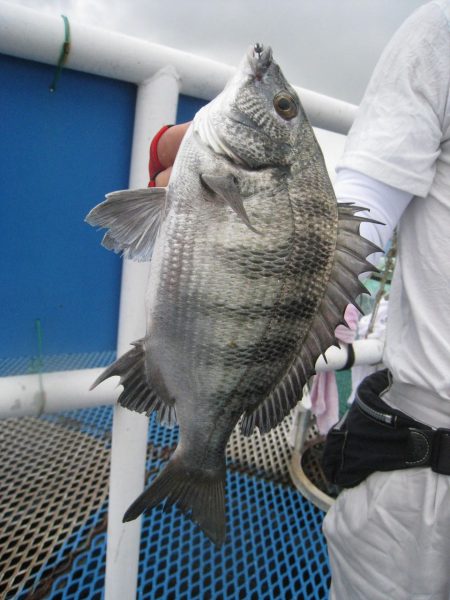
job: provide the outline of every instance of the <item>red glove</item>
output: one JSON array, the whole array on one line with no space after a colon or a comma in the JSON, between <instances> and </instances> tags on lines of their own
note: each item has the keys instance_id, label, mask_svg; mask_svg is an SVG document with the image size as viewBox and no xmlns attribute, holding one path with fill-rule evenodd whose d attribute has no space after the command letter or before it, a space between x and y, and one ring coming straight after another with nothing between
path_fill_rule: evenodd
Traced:
<instances>
[{"instance_id":1,"label":"red glove","mask_svg":"<svg viewBox=\"0 0 450 600\"><path fill-rule=\"evenodd\" d=\"M158 156L157 149L158 143L161 137L172 125L165 125L158 131L152 140L150 145L149 158L149 175L150 179L148 187L155 187L155 179L158 174L167 168L161 164Z\"/></svg>"}]
</instances>

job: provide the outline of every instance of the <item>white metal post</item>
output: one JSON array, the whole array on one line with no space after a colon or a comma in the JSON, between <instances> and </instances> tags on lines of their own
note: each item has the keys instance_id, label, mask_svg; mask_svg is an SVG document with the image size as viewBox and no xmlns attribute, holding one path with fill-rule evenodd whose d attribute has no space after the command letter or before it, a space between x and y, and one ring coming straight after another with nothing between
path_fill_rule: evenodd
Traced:
<instances>
[{"instance_id":1,"label":"white metal post","mask_svg":"<svg viewBox=\"0 0 450 600\"><path fill-rule=\"evenodd\" d=\"M121 523L124 513L133 500L142 492L144 483L148 418L116 405L114 410L109 500L105 600L135 600L136 594L140 539L141 519L125 524ZM179 79L174 68L166 67L138 86L130 176L130 188L146 187L148 180L148 151L151 138L164 123L175 123L179 89ZM119 356L130 349L129 343L144 336L145 330L145 315L144 298L150 263L140 263L124 260L122 276L117 350Z\"/></svg>"}]
</instances>

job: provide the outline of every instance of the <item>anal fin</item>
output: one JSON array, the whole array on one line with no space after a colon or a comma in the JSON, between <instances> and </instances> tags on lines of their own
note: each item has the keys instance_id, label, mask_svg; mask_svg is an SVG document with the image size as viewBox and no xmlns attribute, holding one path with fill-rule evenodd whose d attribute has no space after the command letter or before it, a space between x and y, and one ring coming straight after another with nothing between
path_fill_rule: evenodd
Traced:
<instances>
[{"instance_id":1,"label":"anal fin","mask_svg":"<svg viewBox=\"0 0 450 600\"><path fill-rule=\"evenodd\" d=\"M122 356L105 370L92 385L91 390L111 376L120 376L120 383L124 388L118 399L118 403L124 407L139 413L144 413L148 416L157 411L159 421L170 427L176 425L176 417L175 406L162 399L153 389L146 373L145 362L144 340L139 340L133 343L134 347Z\"/></svg>"}]
</instances>

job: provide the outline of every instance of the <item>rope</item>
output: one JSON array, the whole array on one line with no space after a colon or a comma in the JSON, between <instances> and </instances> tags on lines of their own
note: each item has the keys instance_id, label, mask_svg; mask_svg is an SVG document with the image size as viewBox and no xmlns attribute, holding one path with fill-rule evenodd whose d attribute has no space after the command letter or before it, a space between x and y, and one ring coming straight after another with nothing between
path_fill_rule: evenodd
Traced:
<instances>
[{"instance_id":1,"label":"rope","mask_svg":"<svg viewBox=\"0 0 450 600\"><path fill-rule=\"evenodd\" d=\"M68 18L64 15L61 15L64 23L65 38L61 50L54 78L49 88L50 92L56 91L56 87L60 77L63 68L68 58L70 50L71 44L70 27Z\"/></svg>"}]
</instances>

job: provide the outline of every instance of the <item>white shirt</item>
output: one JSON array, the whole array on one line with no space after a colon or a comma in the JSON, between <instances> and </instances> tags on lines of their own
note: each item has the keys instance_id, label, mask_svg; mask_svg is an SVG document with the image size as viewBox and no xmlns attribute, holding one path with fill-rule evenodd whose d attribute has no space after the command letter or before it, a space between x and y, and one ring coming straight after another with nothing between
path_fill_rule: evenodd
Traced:
<instances>
[{"instance_id":1,"label":"white shirt","mask_svg":"<svg viewBox=\"0 0 450 600\"><path fill-rule=\"evenodd\" d=\"M384 362L391 370L396 381L429 391L436 401L450 400L450 81L450 0L436 0L425 5L409 18L386 48L376 68L347 141L344 156L338 167L336 189L339 200L348 199L348 168L362 173L413 196L400 218L398 256L390 300L390 306ZM384 211L398 219L404 207L400 198L399 206L384 206ZM366 225L363 233L378 241L381 235ZM450 427L450 402L444 408L447 421L440 426ZM416 417L422 420L428 416L421 411Z\"/></svg>"},{"instance_id":2,"label":"white shirt","mask_svg":"<svg viewBox=\"0 0 450 600\"><path fill-rule=\"evenodd\" d=\"M376 215L384 214L391 227L399 217L399 248L390 302L384 360L405 394L394 394L395 382L387 401L416 418L438 427L450 427L450 143L449 139L450 27L450 0L436 0L423 6L405 22L386 49L378 64L349 137L338 175L337 198L343 200L349 195L361 205L365 194ZM342 492L324 520L324 531L327 538L333 582L330 600L450 600L450 476L435 474L428 466L410 469L374 473L356 487ZM367 183L366 176L398 190L394 193L385 188L381 202L378 187ZM366 225L363 233L381 241L384 234L382 229ZM358 184L357 172L365 174Z\"/></svg>"}]
</instances>

